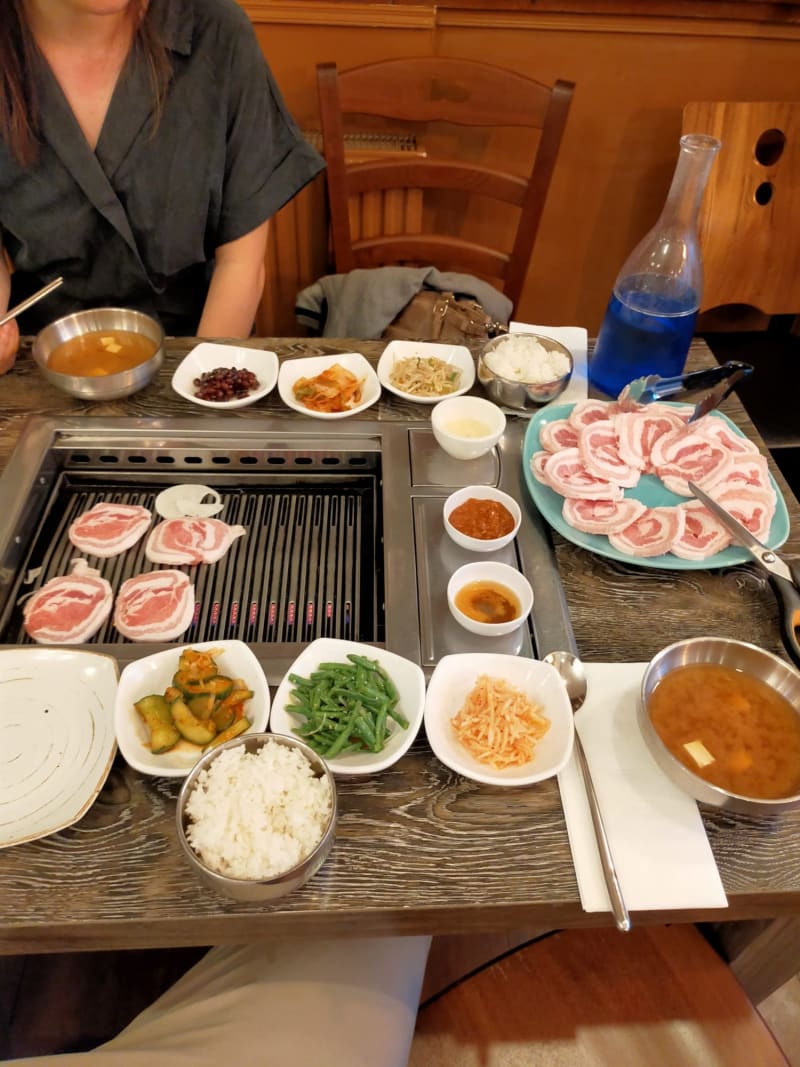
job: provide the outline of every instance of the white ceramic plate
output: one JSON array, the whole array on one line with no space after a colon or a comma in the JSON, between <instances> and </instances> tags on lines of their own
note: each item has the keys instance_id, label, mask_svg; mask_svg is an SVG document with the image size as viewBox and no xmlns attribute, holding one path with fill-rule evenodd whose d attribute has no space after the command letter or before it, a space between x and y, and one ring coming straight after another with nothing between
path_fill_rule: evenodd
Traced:
<instances>
[{"instance_id":1,"label":"white ceramic plate","mask_svg":"<svg viewBox=\"0 0 800 1067\"><path fill-rule=\"evenodd\" d=\"M185 777L202 754L202 748L182 740L170 751L156 755L150 751L146 726L134 707L135 702L150 694L163 694L177 671L180 654L185 647L201 650L220 649L221 653L215 659L221 673L236 679L242 679L255 694L243 710L251 723L249 732L260 732L266 730L270 712L270 696L267 682L258 660L246 644L237 640L222 640L197 643L176 647L135 660L125 667L120 678L114 710L114 721L120 750L128 763L143 774L166 777Z\"/></svg>"},{"instance_id":2,"label":"white ceramic plate","mask_svg":"<svg viewBox=\"0 0 800 1067\"><path fill-rule=\"evenodd\" d=\"M321 638L309 644L295 661L279 686L274 699L270 721L270 732L294 736L294 728L303 721L287 712L294 686L289 679L290 673L306 677L323 662L347 663L347 653L354 653L377 661L386 671L397 689L399 698L398 709L410 723L405 730L390 719L391 736L380 753L351 753L325 761L336 776L363 775L382 771L398 761L410 747L416 737L422 722L425 696L424 674L418 665L392 652L366 644L331 638Z\"/></svg>"},{"instance_id":3,"label":"white ceramic plate","mask_svg":"<svg viewBox=\"0 0 800 1067\"><path fill-rule=\"evenodd\" d=\"M519 786L531 784L553 776L565 766L571 754L574 738L574 718L563 682L553 667L540 661L518 656L487 653L470 653L445 656L439 662L430 679L426 696L424 719L428 740L437 758L457 773L479 782L501 786ZM515 767L496 769L475 759L459 741L451 723L478 679L483 674L502 679L528 696L551 722L550 729L538 743L532 761Z\"/></svg>"},{"instance_id":4,"label":"white ceramic plate","mask_svg":"<svg viewBox=\"0 0 800 1067\"><path fill-rule=\"evenodd\" d=\"M278 376L278 389L280 397L287 406L304 415L325 420L343 419L366 409L375 403L380 397L381 387L374 369L361 353L341 353L343 354L314 356L288 360L281 363ZM337 363L356 376L364 379L361 403L341 412L319 412L306 407L295 398L293 390L294 384L301 378L313 378Z\"/></svg>"},{"instance_id":5,"label":"white ceramic plate","mask_svg":"<svg viewBox=\"0 0 800 1067\"><path fill-rule=\"evenodd\" d=\"M473 358L468 348L456 345L437 343L394 340L387 345L380 358L377 367L377 374L381 385L389 391L403 398L416 403L432 405L448 397L458 396L468 391L473 386L475 379L475 367ZM460 372L459 386L452 391L438 396L421 396L402 390L390 383L390 376L397 361L413 357L428 358L435 357L447 363Z\"/></svg>"},{"instance_id":6,"label":"white ceramic plate","mask_svg":"<svg viewBox=\"0 0 800 1067\"><path fill-rule=\"evenodd\" d=\"M29 842L70 826L84 815L102 788L110 770L116 749L113 722L113 708L118 675L116 662L112 657L68 648L29 648L0 650L0 847Z\"/></svg>"},{"instance_id":7,"label":"white ceramic plate","mask_svg":"<svg viewBox=\"0 0 800 1067\"><path fill-rule=\"evenodd\" d=\"M202 342L194 347L184 358L175 371L172 378L172 386L175 392L198 406L222 410L231 410L251 405L269 393L276 385L278 374L278 358L276 352L212 342ZM201 375L221 367L250 370L259 381L259 388L242 398L221 402L203 400L195 396L194 380Z\"/></svg>"}]
</instances>

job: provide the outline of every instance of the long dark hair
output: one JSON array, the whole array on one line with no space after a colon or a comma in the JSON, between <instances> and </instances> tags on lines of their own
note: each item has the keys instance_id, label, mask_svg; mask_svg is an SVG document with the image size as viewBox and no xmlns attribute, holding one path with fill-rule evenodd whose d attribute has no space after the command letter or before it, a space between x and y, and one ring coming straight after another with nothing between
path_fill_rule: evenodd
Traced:
<instances>
[{"instance_id":1,"label":"long dark hair","mask_svg":"<svg viewBox=\"0 0 800 1067\"><path fill-rule=\"evenodd\" d=\"M39 54L24 12L24 0L7 0L8 16L0 19L0 135L19 164L25 167L36 161L41 140L40 109L34 73ZM158 126L171 73L169 56L151 16L151 8L146 0L138 0L138 5L131 10L137 24L134 46L141 50L148 67L155 108L153 130Z\"/></svg>"}]
</instances>

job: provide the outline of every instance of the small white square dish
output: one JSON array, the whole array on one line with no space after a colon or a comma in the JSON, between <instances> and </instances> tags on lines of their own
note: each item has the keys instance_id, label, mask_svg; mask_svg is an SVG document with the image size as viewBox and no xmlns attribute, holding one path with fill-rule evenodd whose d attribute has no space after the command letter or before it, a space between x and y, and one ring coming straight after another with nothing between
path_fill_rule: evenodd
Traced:
<instances>
[{"instance_id":1,"label":"small white square dish","mask_svg":"<svg viewBox=\"0 0 800 1067\"><path fill-rule=\"evenodd\" d=\"M118 674L116 662L111 656L65 648L27 648L0 650L0 848L35 840L72 825L86 813L106 781L116 750L113 713Z\"/></svg>"},{"instance_id":2,"label":"small white square dish","mask_svg":"<svg viewBox=\"0 0 800 1067\"><path fill-rule=\"evenodd\" d=\"M273 704L270 720L270 732L299 738L316 749L313 737L295 731L307 721L302 716L289 713L289 708L295 701L292 695L297 686L292 677L307 679L324 664L351 664L348 654L375 662L386 672L399 698L395 708L409 724L404 728L390 716L386 719L387 741L379 752L358 751L330 757L318 752L336 776L366 775L379 772L394 764L407 752L417 735L422 722L425 698L425 684L423 672L418 665L392 652L368 644L332 638L320 638L309 644L295 661L278 687Z\"/></svg>"},{"instance_id":3,"label":"small white square dish","mask_svg":"<svg viewBox=\"0 0 800 1067\"><path fill-rule=\"evenodd\" d=\"M367 409L380 398L381 387L374 369L361 353L342 353L333 355L313 356L287 360L281 363L278 376L278 389L280 397L287 406L304 415L325 420L332 420L345 418ZM340 411L323 411L310 408L295 397L294 387L301 378L313 379L337 365L362 380L360 401Z\"/></svg>"},{"instance_id":4,"label":"small white square dish","mask_svg":"<svg viewBox=\"0 0 800 1067\"><path fill-rule=\"evenodd\" d=\"M172 388L178 394L198 406L220 410L231 410L251 405L268 394L275 387L278 376L278 358L276 352L214 342L201 342L188 353L177 367L172 378ZM258 381L258 387L243 397L217 401L201 399L195 395L197 388L194 380L219 368L232 368L236 370L248 370L253 373Z\"/></svg>"},{"instance_id":5,"label":"small white square dish","mask_svg":"<svg viewBox=\"0 0 800 1067\"><path fill-rule=\"evenodd\" d=\"M476 375L474 359L466 346L438 343L395 340L388 343L378 362L377 373L382 386L399 397L421 404L434 404L447 397L455 397L467 392L474 384ZM414 361L403 368L402 384L392 383L392 377L396 367L403 361Z\"/></svg>"},{"instance_id":6,"label":"small white square dish","mask_svg":"<svg viewBox=\"0 0 800 1067\"><path fill-rule=\"evenodd\" d=\"M204 651L219 650L214 658L220 674L234 680L241 679L254 695L243 706L244 715L250 723L247 733L266 731L270 713L270 699L269 688L262 668L253 652L245 643L237 640L219 640L179 646L135 660L124 668L120 677L114 710L114 722L120 751L131 767L145 774L164 777L185 777L203 753L201 746L182 739L173 748L158 754L151 751L148 728L135 707L136 702L150 695L163 695L178 671L181 652L185 649Z\"/></svg>"},{"instance_id":7,"label":"small white square dish","mask_svg":"<svg viewBox=\"0 0 800 1067\"><path fill-rule=\"evenodd\" d=\"M425 704L424 720L426 733L433 752L442 763L465 777L479 782L500 786L520 786L532 784L556 775L568 762L574 742L574 718L563 681L551 665L524 657L490 653L469 653L444 656L437 665L429 681ZM502 681L528 698L550 725L545 734L536 742L532 759L521 764L499 768L474 757L460 741L452 722L483 675Z\"/></svg>"}]
</instances>

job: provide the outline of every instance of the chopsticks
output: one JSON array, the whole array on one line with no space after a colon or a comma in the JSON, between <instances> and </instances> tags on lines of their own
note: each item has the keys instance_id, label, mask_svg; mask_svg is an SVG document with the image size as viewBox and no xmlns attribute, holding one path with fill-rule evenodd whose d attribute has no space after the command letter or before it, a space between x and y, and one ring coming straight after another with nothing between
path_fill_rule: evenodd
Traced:
<instances>
[{"instance_id":1,"label":"chopsticks","mask_svg":"<svg viewBox=\"0 0 800 1067\"><path fill-rule=\"evenodd\" d=\"M0 319L0 327L13 319L18 315L59 287L63 282L63 277L58 277L5 313Z\"/></svg>"}]
</instances>

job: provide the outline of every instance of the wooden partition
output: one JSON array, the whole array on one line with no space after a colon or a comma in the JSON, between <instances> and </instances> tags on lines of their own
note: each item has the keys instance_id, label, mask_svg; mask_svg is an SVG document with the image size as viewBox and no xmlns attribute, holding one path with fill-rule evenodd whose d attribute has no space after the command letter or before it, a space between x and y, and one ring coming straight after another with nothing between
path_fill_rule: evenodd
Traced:
<instances>
[{"instance_id":1,"label":"wooden partition","mask_svg":"<svg viewBox=\"0 0 800 1067\"><path fill-rule=\"evenodd\" d=\"M664 201L678 153L683 107L690 100L800 100L800 18L794 5L751 2L689 3L684 0L649 0L645 3L583 2L540 4L518 0L479 5L473 0L447 4L307 2L303 0L240 0L255 26L258 38L296 119L305 130L316 128L315 65L333 59L344 69L374 59L405 55L453 55L493 62L550 83L559 77L576 82L576 91L557 170L517 318L542 324L579 324L596 331L614 278L625 256L655 220ZM272 283L258 328L267 334L286 335L296 332L293 310L295 292L327 269L323 197L319 182L272 227L279 246L272 249ZM503 221L486 215L484 226L503 226ZM487 141L485 154L507 149ZM281 230L289 230L295 245L290 250Z\"/></svg>"}]
</instances>

